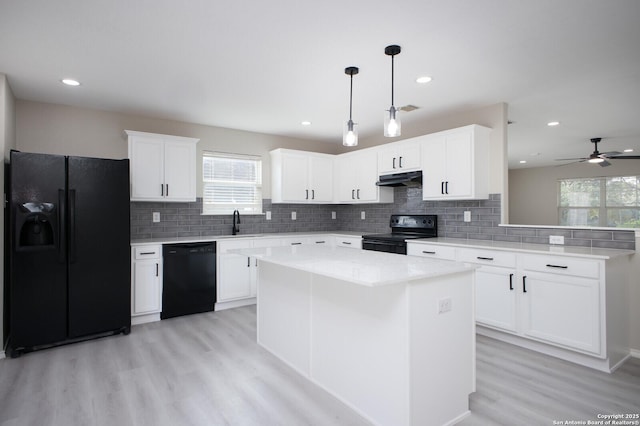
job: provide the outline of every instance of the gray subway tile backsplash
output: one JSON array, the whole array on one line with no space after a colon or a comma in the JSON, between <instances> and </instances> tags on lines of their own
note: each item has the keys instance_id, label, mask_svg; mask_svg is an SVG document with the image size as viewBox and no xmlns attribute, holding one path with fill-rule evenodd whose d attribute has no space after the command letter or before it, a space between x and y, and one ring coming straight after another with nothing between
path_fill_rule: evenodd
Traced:
<instances>
[{"instance_id":1,"label":"gray subway tile backsplash","mask_svg":"<svg viewBox=\"0 0 640 426\"><path fill-rule=\"evenodd\" d=\"M395 202L389 204L334 205L274 204L269 199L263 200L263 211L271 211L272 220L267 221L265 215L245 215L241 216L240 234L299 232L317 232L350 231L366 233L389 233L389 217L393 214L438 214L438 235L442 237L542 244L548 244L548 235L560 235L565 237L565 245L591 247L626 249L635 249L635 235L633 231L603 230L579 230L521 227L500 227L501 194L490 194L489 200L431 201L422 201L422 193L420 188L397 187L394 191ZM231 235L232 216L202 216L202 199L192 203L161 203L131 202L131 239ZM152 212L160 212L161 223L152 223ZM471 222L463 222L463 211L471 211ZM296 211L297 220L291 220L291 211ZM365 212L366 220L361 219L361 211ZM332 219L331 212L336 212L337 219Z\"/></svg>"}]
</instances>

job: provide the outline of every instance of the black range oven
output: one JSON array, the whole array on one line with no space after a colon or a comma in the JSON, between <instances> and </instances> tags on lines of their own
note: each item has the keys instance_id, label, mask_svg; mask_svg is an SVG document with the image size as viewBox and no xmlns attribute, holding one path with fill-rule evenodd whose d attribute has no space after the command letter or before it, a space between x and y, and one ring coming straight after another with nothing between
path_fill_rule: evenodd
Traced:
<instances>
[{"instance_id":1,"label":"black range oven","mask_svg":"<svg viewBox=\"0 0 640 426\"><path fill-rule=\"evenodd\" d=\"M406 240L413 239L437 237L437 215L392 215L390 221L391 233L381 234L363 235L362 248L366 250L370 250L401 254L407 254Z\"/></svg>"}]
</instances>

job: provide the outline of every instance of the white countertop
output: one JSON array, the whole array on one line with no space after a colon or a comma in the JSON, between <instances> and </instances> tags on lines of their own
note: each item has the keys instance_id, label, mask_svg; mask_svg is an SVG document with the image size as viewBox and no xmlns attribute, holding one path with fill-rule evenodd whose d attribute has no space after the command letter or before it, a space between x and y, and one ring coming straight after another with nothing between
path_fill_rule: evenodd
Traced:
<instances>
[{"instance_id":1,"label":"white countertop","mask_svg":"<svg viewBox=\"0 0 640 426\"><path fill-rule=\"evenodd\" d=\"M351 248L319 246L312 245L302 246L287 246L247 249L229 250L232 252L256 258L262 261L333 278L365 286L374 287L385 285L406 283L416 280L446 275L475 269L477 267L462 263L445 260L430 259L364 250L355 250Z\"/></svg>"},{"instance_id":2,"label":"white countertop","mask_svg":"<svg viewBox=\"0 0 640 426\"><path fill-rule=\"evenodd\" d=\"M596 248L556 245L534 244L478 240L471 240L447 238L431 238L427 239L415 239L407 242L425 245L434 244L458 247L477 248L482 248L514 252L520 252L536 254L545 254L562 255L598 259L609 259L621 256L626 256L633 255L635 251L631 250Z\"/></svg>"},{"instance_id":3,"label":"white countertop","mask_svg":"<svg viewBox=\"0 0 640 426\"><path fill-rule=\"evenodd\" d=\"M292 238L320 235L346 236L355 237L360 237L364 234L362 232L342 231L315 231L313 232L299 232L277 233L249 234L225 235L197 237L170 237L146 239L137 239L131 241L131 246L149 244L173 244L190 243L209 242L234 239L278 238Z\"/></svg>"}]
</instances>

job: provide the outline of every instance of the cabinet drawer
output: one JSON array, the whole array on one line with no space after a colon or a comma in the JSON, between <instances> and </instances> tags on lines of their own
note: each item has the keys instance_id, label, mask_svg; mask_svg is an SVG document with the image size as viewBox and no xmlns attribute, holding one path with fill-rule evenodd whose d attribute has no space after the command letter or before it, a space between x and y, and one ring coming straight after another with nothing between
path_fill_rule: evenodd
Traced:
<instances>
[{"instance_id":1,"label":"cabinet drawer","mask_svg":"<svg viewBox=\"0 0 640 426\"><path fill-rule=\"evenodd\" d=\"M362 247L362 238L358 237L351 237L337 236L336 239L336 246L349 247L347 248L361 249Z\"/></svg>"},{"instance_id":2,"label":"cabinet drawer","mask_svg":"<svg viewBox=\"0 0 640 426\"><path fill-rule=\"evenodd\" d=\"M161 245L155 245L151 246L138 246L134 247L134 260L149 259L156 259L161 257L162 249Z\"/></svg>"},{"instance_id":3,"label":"cabinet drawer","mask_svg":"<svg viewBox=\"0 0 640 426\"><path fill-rule=\"evenodd\" d=\"M456 260L456 248L448 246L443 246L420 244L415 244L407 243L407 254L415 256L428 257L450 260Z\"/></svg>"},{"instance_id":4,"label":"cabinet drawer","mask_svg":"<svg viewBox=\"0 0 640 426\"><path fill-rule=\"evenodd\" d=\"M527 270L551 273L565 275L569 275L593 278L599 278L600 266L601 261L590 259L579 259L561 256L538 256L528 255L522 257L522 265L523 269Z\"/></svg>"},{"instance_id":5,"label":"cabinet drawer","mask_svg":"<svg viewBox=\"0 0 640 426\"><path fill-rule=\"evenodd\" d=\"M516 264L516 255L512 253L500 251L464 248L460 248L458 251L458 261L486 265L515 268Z\"/></svg>"},{"instance_id":6,"label":"cabinet drawer","mask_svg":"<svg viewBox=\"0 0 640 426\"><path fill-rule=\"evenodd\" d=\"M240 239L236 240L222 241L217 241L217 253L225 253L229 250L236 249L253 248L253 240L249 239Z\"/></svg>"}]
</instances>

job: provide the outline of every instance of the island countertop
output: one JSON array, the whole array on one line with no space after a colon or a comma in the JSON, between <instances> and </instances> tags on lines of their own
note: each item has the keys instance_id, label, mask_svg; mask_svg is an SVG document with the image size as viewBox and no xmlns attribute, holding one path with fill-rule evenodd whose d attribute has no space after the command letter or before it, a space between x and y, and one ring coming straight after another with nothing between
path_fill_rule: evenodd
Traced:
<instances>
[{"instance_id":1,"label":"island countertop","mask_svg":"<svg viewBox=\"0 0 640 426\"><path fill-rule=\"evenodd\" d=\"M404 283L416 280L446 275L475 269L477 266L446 260L430 259L364 250L357 250L341 247L311 246L302 245L230 250L232 252L259 259L259 260L357 284L370 287Z\"/></svg>"}]
</instances>

